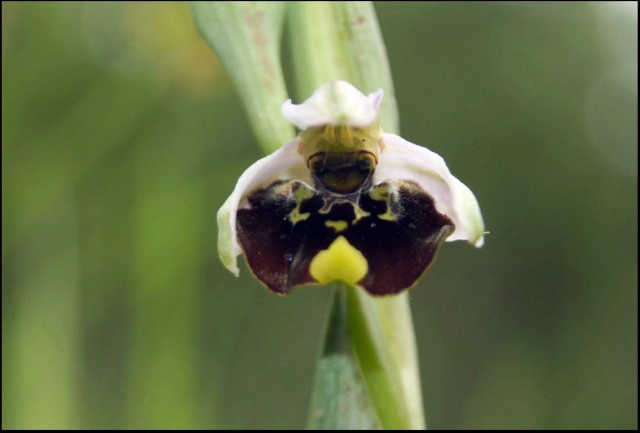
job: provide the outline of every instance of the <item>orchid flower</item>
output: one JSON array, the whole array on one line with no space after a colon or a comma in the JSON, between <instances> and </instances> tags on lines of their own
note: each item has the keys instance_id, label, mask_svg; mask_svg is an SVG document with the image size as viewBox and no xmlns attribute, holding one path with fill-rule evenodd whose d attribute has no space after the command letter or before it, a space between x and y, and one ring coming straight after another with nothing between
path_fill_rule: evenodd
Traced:
<instances>
[{"instance_id":1,"label":"orchid flower","mask_svg":"<svg viewBox=\"0 0 640 433\"><path fill-rule=\"evenodd\" d=\"M219 254L224 265L238 276L237 256L243 252L249 268L256 278L269 289L281 295L288 294L295 286L343 280L377 296L397 294L413 286L429 266L444 241L465 240L479 248L483 244L484 226L477 200L469 188L452 175L443 159L432 151L380 130L379 108L383 95L382 89L366 96L347 81L333 81L320 87L303 104L295 105L289 100L282 105L283 116L301 131L297 138L250 166L240 177L233 192L218 213L219 237Z\"/></svg>"}]
</instances>

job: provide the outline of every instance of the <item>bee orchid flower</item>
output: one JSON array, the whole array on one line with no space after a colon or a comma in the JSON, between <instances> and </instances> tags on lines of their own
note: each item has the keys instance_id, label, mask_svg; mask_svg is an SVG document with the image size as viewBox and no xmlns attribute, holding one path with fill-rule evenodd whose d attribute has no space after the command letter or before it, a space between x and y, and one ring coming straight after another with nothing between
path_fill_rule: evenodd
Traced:
<instances>
[{"instance_id":1,"label":"bee orchid flower","mask_svg":"<svg viewBox=\"0 0 640 433\"><path fill-rule=\"evenodd\" d=\"M319 87L308 100L299 105L286 101L282 107L282 114L301 131L298 137L270 155L254 163L241 175L233 192L218 213L219 237L219 254L224 265L238 276L237 256L243 253L253 275L270 290L281 295L288 294L296 286L342 280L362 288L376 296L397 294L413 286L433 261L436 253L444 241L465 240L479 248L483 243L484 225L477 201L470 189L452 175L441 157L428 149L411 143L396 135L382 132L380 125L379 108L383 95L382 89L366 96L346 81L335 81Z\"/></svg>"}]
</instances>

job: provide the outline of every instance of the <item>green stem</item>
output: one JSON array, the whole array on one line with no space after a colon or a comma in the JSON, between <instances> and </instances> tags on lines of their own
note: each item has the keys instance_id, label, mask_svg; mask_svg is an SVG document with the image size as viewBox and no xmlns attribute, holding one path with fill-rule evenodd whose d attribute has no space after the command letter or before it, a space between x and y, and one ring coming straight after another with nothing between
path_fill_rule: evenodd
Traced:
<instances>
[{"instance_id":1,"label":"green stem","mask_svg":"<svg viewBox=\"0 0 640 433\"><path fill-rule=\"evenodd\" d=\"M422 401L420 378L415 339L409 302L406 293L392 297L382 298L373 298L359 288L350 286L348 294L349 325L355 350L359 360L363 374L368 384L371 395L383 425L388 429L426 429Z\"/></svg>"},{"instance_id":2,"label":"green stem","mask_svg":"<svg viewBox=\"0 0 640 433\"><path fill-rule=\"evenodd\" d=\"M329 81L340 79L348 80L362 91L369 92L382 88L386 91L382 109L382 121L386 131L397 132L397 112L388 62L373 7L370 2L295 2L290 6L289 15L293 53L300 100L308 97L314 89ZM352 343L371 397L383 426L388 429L425 429L425 423L414 332L407 294L384 298L372 298L360 288L349 288L347 297L349 330Z\"/></svg>"}]
</instances>

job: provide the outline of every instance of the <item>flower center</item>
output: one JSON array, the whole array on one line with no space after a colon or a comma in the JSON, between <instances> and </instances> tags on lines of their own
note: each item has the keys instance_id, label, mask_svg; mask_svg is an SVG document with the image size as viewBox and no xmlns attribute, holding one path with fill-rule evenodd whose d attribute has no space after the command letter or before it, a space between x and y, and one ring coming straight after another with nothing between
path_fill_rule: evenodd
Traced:
<instances>
[{"instance_id":1,"label":"flower center","mask_svg":"<svg viewBox=\"0 0 640 433\"><path fill-rule=\"evenodd\" d=\"M337 194L349 194L359 191L366 187L377 164L379 151L377 142L375 138L377 127L373 126L365 129L353 128L347 125L328 125L303 131L301 135L306 162L316 182L316 186Z\"/></svg>"},{"instance_id":2,"label":"flower center","mask_svg":"<svg viewBox=\"0 0 640 433\"><path fill-rule=\"evenodd\" d=\"M320 183L326 189L332 192L340 194L347 194L359 191L370 178L376 164L375 158L370 152L364 151L357 152L321 152L317 153L310 158L308 162L311 171L316 181Z\"/></svg>"}]
</instances>

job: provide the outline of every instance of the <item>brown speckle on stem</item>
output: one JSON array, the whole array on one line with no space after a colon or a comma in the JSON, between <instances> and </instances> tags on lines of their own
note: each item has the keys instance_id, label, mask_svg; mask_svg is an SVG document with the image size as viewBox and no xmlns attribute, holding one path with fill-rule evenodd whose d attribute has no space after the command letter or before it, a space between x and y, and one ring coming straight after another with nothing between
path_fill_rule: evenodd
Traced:
<instances>
[{"instance_id":1,"label":"brown speckle on stem","mask_svg":"<svg viewBox=\"0 0 640 433\"><path fill-rule=\"evenodd\" d=\"M256 49L259 54L260 60L264 67L265 73L262 80L262 83L265 89L270 93L275 93L276 87L273 81L276 71L268 51L270 47L267 34L264 30L265 22L265 16L264 11L260 10L246 15L247 27L252 30L252 41Z\"/></svg>"}]
</instances>

